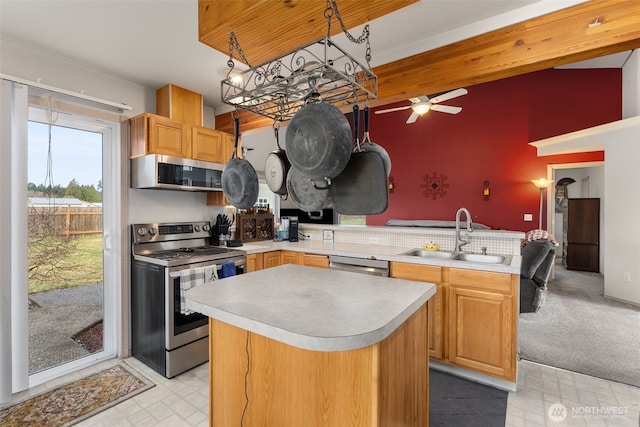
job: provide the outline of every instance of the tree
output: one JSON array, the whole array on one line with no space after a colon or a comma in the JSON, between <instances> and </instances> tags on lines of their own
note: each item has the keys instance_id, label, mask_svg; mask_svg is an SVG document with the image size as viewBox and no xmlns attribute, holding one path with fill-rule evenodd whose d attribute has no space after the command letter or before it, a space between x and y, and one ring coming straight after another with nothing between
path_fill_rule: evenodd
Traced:
<instances>
[{"instance_id":1,"label":"tree","mask_svg":"<svg viewBox=\"0 0 640 427\"><path fill-rule=\"evenodd\" d=\"M63 265L63 260L68 259L76 249L76 241L62 236L64 229L64 222L55 220L62 217L56 214L57 208L44 207L36 208L29 209L28 226L28 280L47 281L64 281L66 272L73 270L75 266L67 264Z\"/></svg>"}]
</instances>

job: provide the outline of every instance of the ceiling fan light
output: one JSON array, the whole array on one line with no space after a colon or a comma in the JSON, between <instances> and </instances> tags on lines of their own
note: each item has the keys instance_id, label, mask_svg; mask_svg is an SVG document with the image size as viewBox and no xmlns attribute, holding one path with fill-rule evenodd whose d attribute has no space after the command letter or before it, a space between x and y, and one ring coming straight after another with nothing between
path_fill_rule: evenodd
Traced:
<instances>
[{"instance_id":1,"label":"ceiling fan light","mask_svg":"<svg viewBox=\"0 0 640 427\"><path fill-rule=\"evenodd\" d=\"M412 110L418 115L422 115L429 111L430 107L430 104L426 102L420 102L411 106Z\"/></svg>"}]
</instances>

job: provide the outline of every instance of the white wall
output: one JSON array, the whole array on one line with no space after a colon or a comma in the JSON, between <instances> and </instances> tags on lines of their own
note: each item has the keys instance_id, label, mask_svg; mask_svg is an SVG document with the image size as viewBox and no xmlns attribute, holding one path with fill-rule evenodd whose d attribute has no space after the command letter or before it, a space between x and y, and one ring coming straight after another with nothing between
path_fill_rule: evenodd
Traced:
<instances>
[{"instance_id":1,"label":"white wall","mask_svg":"<svg viewBox=\"0 0 640 427\"><path fill-rule=\"evenodd\" d=\"M623 106L622 110L623 118L627 118L640 115L640 54L637 48L631 55L624 65L623 70L623 91L622 95Z\"/></svg>"},{"instance_id":2,"label":"white wall","mask_svg":"<svg viewBox=\"0 0 640 427\"><path fill-rule=\"evenodd\" d=\"M606 238L604 242L604 249L607 259L604 272L605 282L605 295L611 297L640 304L640 235L640 143L640 126L636 126L620 138L607 144L605 151L605 190L607 197L604 212L606 231Z\"/></svg>"},{"instance_id":3,"label":"white wall","mask_svg":"<svg viewBox=\"0 0 640 427\"><path fill-rule=\"evenodd\" d=\"M0 69L1 73L34 81L41 79L41 83L76 92L83 90L85 94L112 101L130 105L134 109L125 113L126 117L132 117L144 112L155 112L155 92L158 88L148 88L50 56L11 43L1 42L1 54ZM129 205L127 223L205 220L214 219L223 208L206 206L206 195L202 193L181 192L161 190L138 190L128 189L127 199L122 202ZM212 108L204 108L204 122L207 127L214 127L215 115ZM129 165L125 155L123 162L123 170L129 175ZM122 153L129 153L128 141L121 141L127 148Z\"/></svg>"}]
</instances>

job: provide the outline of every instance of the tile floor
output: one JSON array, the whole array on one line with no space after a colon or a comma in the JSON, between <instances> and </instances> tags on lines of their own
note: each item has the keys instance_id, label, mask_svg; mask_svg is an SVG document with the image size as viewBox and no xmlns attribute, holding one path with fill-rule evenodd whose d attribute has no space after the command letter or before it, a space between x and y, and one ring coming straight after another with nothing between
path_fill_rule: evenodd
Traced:
<instances>
[{"instance_id":1,"label":"tile floor","mask_svg":"<svg viewBox=\"0 0 640 427\"><path fill-rule=\"evenodd\" d=\"M518 392L509 394L506 421L506 427L604 426L621 427L640 427L640 389L625 385L570 372L526 361L519 361ZM93 373L117 363L123 363L151 380L156 386L78 424L83 427L148 426L208 426L208 364L204 364L173 379L169 380L159 375L134 358L122 360L111 360L29 390L28 395L39 394L45 390Z\"/></svg>"}]
</instances>

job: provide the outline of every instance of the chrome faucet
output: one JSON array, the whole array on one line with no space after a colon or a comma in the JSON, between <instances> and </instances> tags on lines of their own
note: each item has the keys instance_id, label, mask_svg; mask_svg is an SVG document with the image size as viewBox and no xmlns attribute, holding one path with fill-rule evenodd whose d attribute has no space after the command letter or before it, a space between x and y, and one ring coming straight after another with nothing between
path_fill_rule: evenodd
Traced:
<instances>
[{"instance_id":1,"label":"chrome faucet","mask_svg":"<svg viewBox=\"0 0 640 427\"><path fill-rule=\"evenodd\" d=\"M470 212L464 207L458 210L456 214L456 239L455 252L461 252L461 247L471 242L469 234L473 231ZM466 218L466 224L467 232L466 239L463 239L461 235L460 223L461 215L464 211Z\"/></svg>"}]
</instances>

